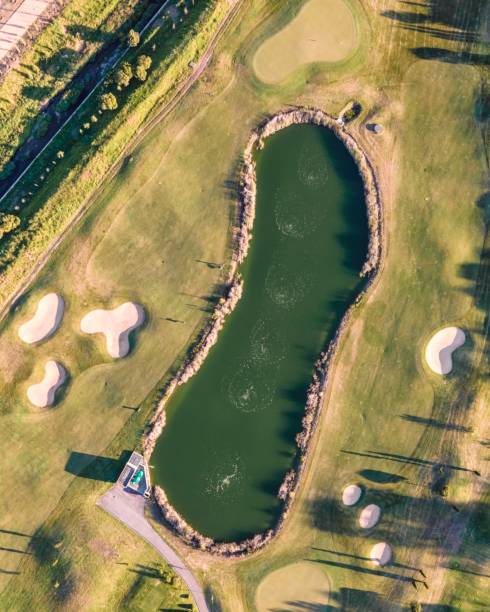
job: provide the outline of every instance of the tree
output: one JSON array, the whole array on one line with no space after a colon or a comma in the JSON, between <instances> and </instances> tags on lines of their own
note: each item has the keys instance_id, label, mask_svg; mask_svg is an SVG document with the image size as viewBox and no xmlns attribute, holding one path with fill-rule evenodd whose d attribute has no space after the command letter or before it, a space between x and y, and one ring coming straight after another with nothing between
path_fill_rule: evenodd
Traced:
<instances>
[{"instance_id":1,"label":"tree","mask_svg":"<svg viewBox=\"0 0 490 612\"><path fill-rule=\"evenodd\" d=\"M15 229L20 225L20 220L18 216L10 214L4 213L0 213L0 240L5 235L9 233Z\"/></svg>"},{"instance_id":2,"label":"tree","mask_svg":"<svg viewBox=\"0 0 490 612\"><path fill-rule=\"evenodd\" d=\"M146 80L147 76L147 72L144 67L140 66L136 66L135 73L135 78L141 82L143 82Z\"/></svg>"},{"instance_id":3,"label":"tree","mask_svg":"<svg viewBox=\"0 0 490 612\"><path fill-rule=\"evenodd\" d=\"M137 47L140 41L140 34L134 30L132 28L128 33L127 39L127 43L129 47Z\"/></svg>"},{"instance_id":4,"label":"tree","mask_svg":"<svg viewBox=\"0 0 490 612\"><path fill-rule=\"evenodd\" d=\"M114 73L114 82L119 89L124 88L128 86L133 76L133 71L130 64L127 62L123 62L118 70Z\"/></svg>"},{"instance_id":5,"label":"tree","mask_svg":"<svg viewBox=\"0 0 490 612\"><path fill-rule=\"evenodd\" d=\"M150 68L152 61L151 57L147 55L143 54L137 57L137 66L142 66L146 71Z\"/></svg>"},{"instance_id":6,"label":"tree","mask_svg":"<svg viewBox=\"0 0 490 612\"><path fill-rule=\"evenodd\" d=\"M115 110L118 108L118 104L116 96L112 93L106 93L101 95L100 100L100 107L102 111L111 110Z\"/></svg>"},{"instance_id":7,"label":"tree","mask_svg":"<svg viewBox=\"0 0 490 612\"><path fill-rule=\"evenodd\" d=\"M135 71L135 75L138 80L142 82L146 80L147 76L147 71L150 67L152 62L152 58L145 54L138 56Z\"/></svg>"}]
</instances>

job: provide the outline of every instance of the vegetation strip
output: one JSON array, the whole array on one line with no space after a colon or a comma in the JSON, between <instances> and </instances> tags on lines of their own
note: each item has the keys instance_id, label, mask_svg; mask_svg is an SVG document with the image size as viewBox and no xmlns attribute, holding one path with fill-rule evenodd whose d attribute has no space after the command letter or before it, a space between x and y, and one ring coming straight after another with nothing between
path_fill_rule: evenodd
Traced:
<instances>
[{"instance_id":1,"label":"vegetation strip","mask_svg":"<svg viewBox=\"0 0 490 612\"><path fill-rule=\"evenodd\" d=\"M68 163L63 166L66 174L58 178L54 170L34 198L41 198L43 206L10 233L0 252L0 291L2 299L2 314L5 315L7 308L44 264L51 253L59 244L63 235L80 217L90 204L104 179L113 171L135 136L139 134L153 114L155 108L162 104L171 108L181 96L185 94L211 57L211 49L230 18L234 15L241 2L235 0L231 5L217 0L211 0L202 4L201 13L195 12L194 20L179 44L171 48L171 52L163 56L160 50L160 65L153 67L147 79L134 91L118 94L125 102L124 108L109 120L106 112L100 119L102 129L92 126L95 135L90 137L90 124L80 129L85 136L74 141L67 126L49 149L26 175L26 179L35 180L35 172L41 171L44 164L57 163L50 160L56 147L65 140L69 141ZM152 51L159 36L166 40L167 28L161 25L151 33L140 49ZM17 201L20 196L18 189L10 196L11 203ZM96 154L88 150L86 137L91 145L97 148ZM90 120L90 113L97 112L92 106L84 110ZM54 186L51 194L50 184Z\"/></svg>"},{"instance_id":2,"label":"vegetation strip","mask_svg":"<svg viewBox=\"0 0 490 612\"><path fill-rule=\"evenodd\" d=\"M365 286L344 316L331 342L315 363L312 381L308 389L304 415L302 421L302 430L296 437L297 449L296 466L287 473L277 494L283 505L282 512L273 528L239 542L220 543L199 533L186 522L169 502L164 490L157 485L155 489L155 498L165 521L187 544L205 551L222 556L244 557L262 548L281 531L291 507L299 483L307 462L312 436L319 419L331 363L341 339L350 322L352 310L360 301L373 282L381 266L383 253L382 242L382 206L380 192L374 169L364 151L352 135L345 130L341 122L325 112L315 109L306 108L281 112L266 120L252 133L244 152L244 164L240 174L240 193L238 205L238 222L234 234L234 245L228 280L227 297L222 299L202 333L193 353L184 363L176 375L168 384L163 393L143 441L145 458L149 460L157 440L165 425L165 406L175 388L186 381L198 371L212 346L216 343L226 315L232 312L242 294L242 282L238 267L244 260L248 251L255 214L256 192L256 177L254 152L262 148L267 137L293 124L315 124L332 130L350 152L357 164L363 180L369 228L368 256L361 273L366 279Z\"/></svg>"}]
</instances>

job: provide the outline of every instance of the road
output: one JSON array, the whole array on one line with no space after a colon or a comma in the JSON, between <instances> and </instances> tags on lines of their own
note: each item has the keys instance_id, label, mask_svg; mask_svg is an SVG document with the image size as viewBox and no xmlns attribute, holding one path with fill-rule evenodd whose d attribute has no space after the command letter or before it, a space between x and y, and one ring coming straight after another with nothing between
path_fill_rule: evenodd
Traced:
<instances>
[{"instance_id":1,"label":"road","mask_svg":"<svg viewBox=\"0 0 490 612\"><path fill-rule=\"evenodd\" d=\"M197 580L178 555L160 536L149 523L144 515L145 501L143 496L131 493L124 490L121 485L116 484L98 500L97 505L126 525L130 529L143 538L158 551L171 567L185 582L195 602L199 612L210 612L205 599L204 594Z\"/></svg>"}]
</instances>

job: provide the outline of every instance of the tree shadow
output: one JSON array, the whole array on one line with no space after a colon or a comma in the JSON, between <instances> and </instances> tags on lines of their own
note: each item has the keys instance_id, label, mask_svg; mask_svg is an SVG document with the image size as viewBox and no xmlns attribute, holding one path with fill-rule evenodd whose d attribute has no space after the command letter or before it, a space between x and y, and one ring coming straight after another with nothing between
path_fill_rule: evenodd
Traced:
<instances>
[{"instance_id":1,"label":"tree shadow","mask_svg":"<svg viewBox=\"0 0 490 612\"><path fill-rule=\"evenodd\" d=\"M115 483L124 465L131 455L131 451L126 450L121 453L119 459L94 455L76 451L72 451L65 465L65 471L83 478L107 482Z\"/></svg>"},{"instance_id":2,"label":"tree shadow","mask_svg":"<svg viewBox=\"0 0 490 612\"><path fill-rule=\"evenodd\" d=\"M478 52L485 42L481 32L488 21L486 10L486 3L479 0L423 0L419 2L402 1L403 7L399 9L393 9L382 11L382 16L396 22L399 27L406 31L421 35L422 40L432 39L440 43L446 43L446 49L437 45L420 47L416 46L411 49L412 53L417 57L422 59L443 61L453 63L478 64L488 64L490 60L490 55Z\"/></svg>"},{"instance_id":3,"label":"tree shadow","mask_svg":"<svg viewBox=\"0 0 490 612\"><path fill-rule=\"evenodd\" d=\"M364 469L357 472L360 476L366 479L379 484L397 483L406 480L406 477L396 474L379 470Z\"/></svg>"},{"instance_id":4,"label":"tree shadow","mask_svg":"<svg viewBox=\"0 0 490 612\"><path fill-rule=\"evenodd\" d=\"M406 421L422 425L423 426L428 426L433 427L437 429L442 429L465 433L470 433L472 430L468 427L450 422L446 422L432 418L426 418L408 414L404 413L398 417Z\"/></svg>"}]
</instances>

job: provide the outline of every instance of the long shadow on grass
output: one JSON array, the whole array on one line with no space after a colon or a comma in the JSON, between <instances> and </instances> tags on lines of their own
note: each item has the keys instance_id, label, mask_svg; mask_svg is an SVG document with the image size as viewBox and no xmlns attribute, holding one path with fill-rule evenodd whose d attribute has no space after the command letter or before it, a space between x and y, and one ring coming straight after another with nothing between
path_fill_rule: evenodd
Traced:
<instances>
[{"instance_id":1,"label":"long shadow on grass","mask_svg":"<svg viewBox=\"0 0 490 612\"><path fill-rule=\"evenodd\" d=\"M462 425L449 422L446 422L432 418L425 418L414 415L403 413L405 414L399 415L400 419L410 422L424 426L434 427L435 428L455 431L465 433L470 433L472 429Z\"/></svg>"},{"instance_id":2,"label":"long shadow on grass","mask_svg":"<svg viewBox=\"0 0 490 612\"><path fill-rule=\"evenodd\" d=\"M118 459L108 457L104 457L75 451L71 452L65 467L65 471L84 478L108 482L116 482L117 479L124 465L131 455L131 451L127 450L122 452Z\"/></svg>"},{"instance_id":3,"label":"long shadow on grass","mask_svg":"<svg viewBox=\"0 0 490 612\"><path fill-rule=\"evenodd\" d=\"M486 2L479 0L427 0L419 2L403 2L403 9L396 9L386 10L381 13L384 17L394 21L403 31L413 33L413 40L433 40L435 45L420 47L411 48L413 54L422 59L443 61L453 63L478 64L488 64L490 60L490 55L480 52L485 42L482 36L486 18Z\"/></svg>"},{"instance_id":4,"label":"long shadow on grass","mask_svg":"<svg viewBox=\"0 0 490 612\"><path fill-rule=\"evenodd\" d=\"M422 550L432 549L437 554L453 555L458 548L458 566L462 571L475 572L480 571L476 562L475 546L483 555L490 543L490 506L486 503L472 503L455 505L427 489L427 496L421 497L377 489L367 489L362 504L375 503L381 507L381 519L375 528L376 540L390 542L395 552L394 560L385 570L391 574L389 578L397 578L398 573L394 569L415 572L419 569L406 564L396 558L397 545ZM366 557L371 543L365 542L365 549L358 553L362 538L370 534L370 530L361 529L358 524L358 508L348 508L342 505L339 500L328 497L319 497L311 501L307 510L312 526L322 532L341 535L346 548L341 549L312 547L312 551L319 560L334 566L374 575L381 570L374 569ZM465 555L465 548L460 549L460 539L464 533L471 534L472 543L471 552ZM411 573L404 582L414 577ZM353 551L349 546L352 541Z\"/></svg>"}]
</instances>

